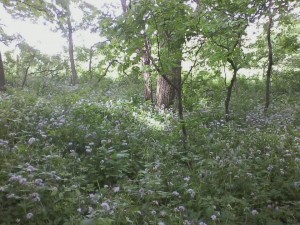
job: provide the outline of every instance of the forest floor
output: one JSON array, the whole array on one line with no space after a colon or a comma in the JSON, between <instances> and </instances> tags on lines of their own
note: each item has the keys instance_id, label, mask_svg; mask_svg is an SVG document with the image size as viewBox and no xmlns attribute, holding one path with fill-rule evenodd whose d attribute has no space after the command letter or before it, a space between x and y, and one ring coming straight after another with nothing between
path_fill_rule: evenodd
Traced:
<instances>
[{"instance_id":1,"label":"forest floor","mask_svg":"<svg viewBox=\"0 0 300 225\"><path fill-rule=\"evenodd\" d=\"M206 225L259 225L300 224L300 82L291 77L286 76L282 78L274 78L272 89L272 104L268 112L264 113L264 83L255 79L240 79L231 103L232 114L229 122L225 123L223 105L226 89L222 81L203 80L201 84L195 83L185 87L185 119L188 135L187 144L183 144L177 114L171 110L157 110L149 103L143 102L141 84L137 81L116 81L102 80L100 84L82 83L76 88L48 81L38 82L23 90L9 87L7 93L0 93L0 225L20 224L25 225L68 225L143 224L174 225L179 224Z\"/></svg>"}]
</instances>

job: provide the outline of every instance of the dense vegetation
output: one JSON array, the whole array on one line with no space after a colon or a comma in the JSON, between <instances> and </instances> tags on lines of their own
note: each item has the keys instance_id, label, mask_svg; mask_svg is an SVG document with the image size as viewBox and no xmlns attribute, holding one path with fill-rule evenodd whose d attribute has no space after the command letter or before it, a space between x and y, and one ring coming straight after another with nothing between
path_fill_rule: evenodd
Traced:
<instances>
[{"instance_id":1,"label":"dense vegetation","mask_svg":"<svg viewBox=\"0 0 300 225\"><path fill-rule=\"evenodd\" d=\"M240 0L230 4L226 1L175 1L171 0L122 2L122 15L116 16L79 1L59 1L0 1L7 11L16 17L37 19L42 18L56 27L68 41L67 56L48 56L14 36L7 35L0 25L0 41L8 45L18 41L17 52L6 51L0 61L0 225L104 225L108 224L207 225L300 225L300 120L299 17L290 9L300 7L291 1L254 1ZM77 26L98 33L98 24L101 28L101 35L107 37L108 41L96 43L89 48L73 46L72 34ZM80 3L85 16L81 24L76 25L72 18L71 5ZM263 29L252 43L246 28L252 23L262 23ZM109 76L114 66L117 76L113 79ZM88 70L84 65L79 62L88 62Z\"/></svg>"},{"instance_id":2,"label":"dense vegetation","mask_svg":"<svg viewBox=\"0 0 300 225\"><path fill-rule=\"evenodd\" d=\"M236 119L226 124L223 119L222 94L225 88L222 81L207 82L205 87L199 87L196 94L203 97L188 103L195 108L185 116L189 134L189 140L185 150L180 140L180 130L177 124L178 117L171 111L154 110L151 105L143 102L140 89L140 83L136 81L128 82L123 80L113 83L108 80L97 86L82 84L76 89L55 83L37 83L25 90L9 89L8 93L1 95L1 212L1 224L43 224L197 224L201 222L208 224L299 224L300 172L300 139L299 80L297 85L292 85L297 74L284 74L291 81L283 85L281 77L276 77L273 96L277 101L267 115L263 111L263 84L257 79L240 79L239 91L232 100ZM213 98L207 95L207 90L215 89Z\"/></svg>"}]
</instances>

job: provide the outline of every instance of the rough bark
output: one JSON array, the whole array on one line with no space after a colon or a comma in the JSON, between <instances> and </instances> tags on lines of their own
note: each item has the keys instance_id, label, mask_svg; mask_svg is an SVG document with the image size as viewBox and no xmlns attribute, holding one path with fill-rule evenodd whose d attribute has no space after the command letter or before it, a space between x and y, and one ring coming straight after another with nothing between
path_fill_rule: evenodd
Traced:
<instances>
[{"instance_id":1,"label":"rough bark","mask_svg":"<svg viewBox=\"0 0 300 225\"><path fill-rule=\"evenodd\" d=\"M174 103L175 95L175 87L173 86L169 83L167 81L163 76L159 76L157 79L157 83L156 100L156 106L159 108L168 108ZM170 82L175 83L174 80L174 76L170 75L168 76L166 76Z\"/></svg>"},{"instance_id":2,"label":"rough bark","mask_svg":"<svg viewBox=\"0 0 300 225\"><path fill-rule=\"evenodd\" d=\"M181 82L181 69L182 71L181 65L182 59L181 52L180 54L174 54L173 58L176 55L176 59L174 59L174 64L171 69L167 72L168 71L160 71L161 75L157 78L157 82L156 101L156 106L159 108L168 108L173 104L174 104L175 99L177 96L177 100L181 95L181 93L179 94L182 85ZM177 48L177 52L181 51L181 46ZM173 48L171 51L174 51L173 53L175 53ZM164 73L166 74L161 74Z\"/></svg>"},{"instance_id":3,"label":"rough bark","mask_svg":"<svg viewBox=\"0 0 300 225\"><path fill-rule=\"evenodd\" d=\"M5 75L3 63L1 53L0 51L0 91L5 91L6 89Z\"/></svg>"},{"instance_id":4,"label":"rough bark","mask_svg":"<svg viewBox=\"0 0 300 225\"><path fill-rule=\"evenodd\" d=\"M174 102L176 97L177 101L177 105L176 109L178 110L178 115L180 122L182 133L184 149L186 147L187 133L183 113L182 80L181 74L182 72L182 68L181 64L182 60L181 58L176 61L177 66L173 67L169 76L163 75L159 76L157 79L157 87L156 102L156 106L160 108L169 108Z\"/></svg>"},{"instance_id":5,"label":"rough bark","mask_svg":"<svg viewBox=\"0 0 300 225\"><path fill-rule=\"evenodd\" d=\"M232 59L228 59L226 60L230 63L233 70L233 76L231 80L230 84L227 88L227 93L225 101L225 117L226 121L229 121L230 117L230 112L229 107L232 94L232 91L237 79L237 73L239 68L237 66Z\"/></svg>"},{"instance_id":6,"label":"rough bark","mask_svg":"<svg viewBox=\"0 0 300 225\"><path fill-rule=\"evenodd\" d=\"M68 36L69 52L69 56L71 68L72 74L72 85L76 85L78 81L77 71L76 70L74 57L74 53L73 36L73 30L70 17L68 16L67 20L68 30Z\"/></svg>"},{"instance_id":7,"label":"rough bark","mask_svg":"<svg viewBox=\"0 0 300 225\"><path fill-rule=\"evenodd\" d=\"M267 32L268 53L268 66L266 76L266 88L265 105L265 111L267 111L269 107L270 103L270 96L271 80L272 74L273 56L273 50L272 46L271 37L272 20L272 16L270 14L269 18L269 22Z\"/></svg>"}]
</instances>

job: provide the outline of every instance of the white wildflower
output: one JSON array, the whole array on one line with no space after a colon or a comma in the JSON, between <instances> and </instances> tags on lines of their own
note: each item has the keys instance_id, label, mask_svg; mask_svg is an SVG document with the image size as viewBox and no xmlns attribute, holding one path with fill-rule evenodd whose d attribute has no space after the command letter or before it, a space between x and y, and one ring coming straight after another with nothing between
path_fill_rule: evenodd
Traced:
<instances>
[{"instance_id":1,"label":"white wildflower","mask_svg":"<svg viewBox=\"0 0 300 225\"><path fill-rule=\"evenodd\" d=\"M186 191L190 194L191 198L194 198L196 193L195 192L193 189L189 189Z\"/></svg>"},{"instance_id":2,"label":"white wildflower","mask_svg":"<svg viewBox=\"0 0 300 225\"><path fill-rule=\"evenodd\" d=\"M172 195L177 196L181 195L176 191L174 191L173 190Z\"/></svg>"},{"instance_id":3,"label":"white wildflower","mask_svg":"<svg viewBox=\"0 0 300 225\"><path fill-rule=\"evenodd\" d=\"M98 202L100 198L99 194L90 194L89 196L91 200L94 204L98 203Z\"/></svg>"},{"instance_id":4,"label":"white wildflower","mask_svg":"<svg viewBox=\"0 0 300 225\"><path fill-rule=\"evenodd\" d=\"M30 194L30 196L34 202L39 202L40 201L40 197L38 193L35 192L35 193Z\"/></svg>"},{"instance_id":5,"label":"white wildflower","mask_svg":"<svg viewBox=\"0 0 300 225\"><path fill-rule=\"evenodd\" d=\"M272 171L273 169L273 165L269 165L267 169L268 171Z\"/></svg>"},{"instance_id":6,"label":"white wildflower","mask_svg":"<svg viewBox=\"0 0 300 225\"><path fill-rule=\"evenodd\" d=\"M5 191L7 187L5 186L0 186L0 192L4 192Z\"/></svg>"},{"instance_id":7,"label":"white wildflower","mask_svg":"<svg viewBox=\"0 0 300 225\"><path fill-rule=\"evenodd\" d=\"M114 192L116 193L120 191L120 187L114 187L113 189L113 193Z\"/></svg>"},{"instance_id":8,"label":"white wildflower","mask_svg":"<svg viewBox=\"0 0 300 225\"><path fill-rule=\"evenodd\" d=\"M12 198L16 198L15 194L11 193L9 194L8 194L5 196L9 199Z\"/></svg>"},{"instance_id":9,"label":"white wildflower","mask_svg":"<svg viewBox=\"0 0 300 225\"><path fill-rule=\"evenodd\" d=\"M31 213L27 213L26 217L27 219L31 219L33 217L33 213L29 212Z\"/></svg>"},{"instance_id":10,"label":"white wildflower","mask_svg":"<svg viewBox=\"0 0 300 225\"><path fill-rule=\"evenodd\" d=\"M110 209L110 207L108 203L107 202L103 202L101 205L104 210L109 211Z\"/></svg>"},{"instance_id":11,"label":"white wildflower","mask_svg":"<svg viewBox=\"0 0 300 225\"><path fill-rule=\"evenodd\" d=\"M35 179L34 182L37 186L43 186L44 184L42 179Z\"/></svg>"},{"instance_id":12,"label":"white wildflower","mask_svg":"<svg viewBox=\"0 0 300 225\"><path fill-rule=\"evenodd\" d=\"M28 140L28 144L31 145L35 143L36 142L36 138L32 137Z\"/></svg>"},{"instance_id":13,"label":"white wildflower","mask_svg":"<svg viewBox=\"0 0 300 225\"><path fill-rule=\"evenodd\" d=\"M26 171L31 172L35 171L37 169L32 166L30 164L26 169Z\"/></svg>"},{"instance_id":14,"label":"white wildflower","mask_svg":"<svg viewBox=\"0 0 300 225\"><path fill-rule=\"evenodd\" d=\"M212 215L211 218L214 222L217 218L217 216L216 215Z\"/></svg>"},{"instance_id":15,"label":"white wildflower","mask_svg":"<svg viewBox=\"0 0 300 225\"><path fill-rule=\"evenodd\" d=\"M186 225L191 225L193 223L189 222L191 221L185 220L183 224Z\"/></svg>"},{"instance_id":16,"label":"white wildflower","mask_svg":"<svg viewBox=\"0 0 300 225\"><path fill-rule=\"evenodd\" d=\"M251 211L252 215L257 215L258 213L258 211L254 209L254 210Z\"/></svg>"},{"instance_id":17,"label":"white wildflower","mask_svg":"<svg viewBox=\"0 0 300 225\"><path fill-rule=\"evenodd\" d=\"M95 211L94 210L92 207L88 207L88 213L91 214Z\"/></svg>"},{"instance_id":18,"label":"white wildflower","mask_svg":"<svg viewBox=\"0 0 300 225\"><path fill-rule=\"evenodd\" d=\"M161 211L160 214L161 217L165 217L167 215L166 211Z\"/></svg>"},{"instance_id":19,"label":"white wildflower","mask_svg":"<svg viewBox=\"0 0 300 225\"><path fill-rule=\"evenodd\" d=\"M85 150L87 153L91 153L92 152L92 148L89 146L85 146Z\"/></svg>"},{"instance_id":20,"label":"white wildflower","mask_svg":"<svg viewBox=\"0 0 300 225\"><path fill-rule=\"evenodd\" d=\"M18 175L12 174L10 178L9 177L9 181L20 181L22 178L22 176Z\"/></svg>"},{"instance_id":21,"label":"white wildflower","mask_svg":"<svg viewBox=\"0 0 300 225\"><path fill-rule=\"evenodd\" d=\"M189 182L190 178L191 177L184 177L184 181Z\"/></svg>"},{"instance_id":22,"label":"white wildflower","mask_svg":"<svg viewBox=\"0 0 300 225\"><path fill-rule=\"evenodd\" d=\"M23 185L27 185L27 179L25 178L21 178L19 181L20 184Z\"/></svg>"},{"instance_id":23,"label":"white wildflower","mask_svg":"<svg viewBox=\"0 0 300 225\"><path fill-rule=\"evenodd\" d=\"M201 223L200 221L198 225L208 225L206 223L201 221Z\"/></svg>"}]
</instances>

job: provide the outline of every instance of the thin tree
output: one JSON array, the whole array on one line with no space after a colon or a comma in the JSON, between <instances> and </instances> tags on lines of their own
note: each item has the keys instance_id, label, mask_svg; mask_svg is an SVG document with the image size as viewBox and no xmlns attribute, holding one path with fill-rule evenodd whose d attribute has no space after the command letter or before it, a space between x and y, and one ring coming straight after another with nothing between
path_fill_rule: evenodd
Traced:
<instances>
[{"instance_id":1,"label":"thin tree","mask_svg":"<svg viewBox=\"0 0 300 225\"><path fill-rule=\"evenodd\" d=\"M0 91L5 91L6 89L6 85L5 76L3 62L1 54L1 51L0 54Z\"/></svg>"},{"instance_id":2,"label":"thin tree","mask_svg":"<svg viewBox=\"0 0 300 225\"><path fill-rule=\"evenodd\" d=\"M73 86L77 84L78 80L78 77L75 64L74 53L73 35L73 29L70 16L70 13L68 13L67 19L67 23L68 27L67 26L68 39L69 49L68 47L70 63L71 67L72 77L72 84ZM69 12L69 8L68 11Z\"/></svg>"},{"instance_id":3,"label":"thin tree","mask_svg":"<svg viewBox=\"0 0 300 225\"><path fill-rule=\"evenodd\" d=\"M270 103L270 97L271 79L272 75L273 57L273 49L271 37L271 32L273 24L272 9L272 0L269 0L269 4L268 9L269 13L268 17L267 34L268 53L268 66L266 76L266 84L265 107L265 111L268 111Z\"/></svg>"}]
</instances>

